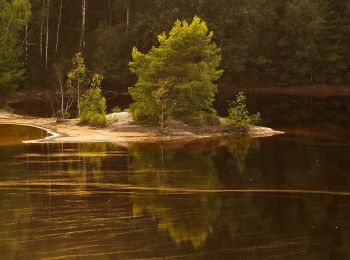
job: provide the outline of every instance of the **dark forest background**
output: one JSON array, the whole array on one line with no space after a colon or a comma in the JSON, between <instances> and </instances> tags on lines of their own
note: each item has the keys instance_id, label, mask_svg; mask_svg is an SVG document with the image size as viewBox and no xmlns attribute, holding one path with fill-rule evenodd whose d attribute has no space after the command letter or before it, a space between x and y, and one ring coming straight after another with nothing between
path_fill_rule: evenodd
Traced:
<instances>
[{"instance_id":1,"label":"dark forest background","mask_svg":"<svg viewBox=\"0 0 350 260\"><path fill-rule=\"evenodd\" d=\"M191 20L196 14L206 21L209 27L214 33L214 40L222 50L222 66L225 71L222 81L229 84L283 86L287 85L330 84L348 84L350 80L350 1L344 0L200 0L30 0L32 7L32 17L27 29L28 34L26 53L27 79L24 84L28 87L56 87L55 64L59 64L66 71L70 68L73 55L79 50L83 52L88 66L92 70L102 73L105 77L104 86L111 89L125 88L131 85L134 80L127 65L131 58L131 50L135 46L142 51L147 51L157 43L157 34L170 30L177 18Z\"/></svg>"}]
</instances>

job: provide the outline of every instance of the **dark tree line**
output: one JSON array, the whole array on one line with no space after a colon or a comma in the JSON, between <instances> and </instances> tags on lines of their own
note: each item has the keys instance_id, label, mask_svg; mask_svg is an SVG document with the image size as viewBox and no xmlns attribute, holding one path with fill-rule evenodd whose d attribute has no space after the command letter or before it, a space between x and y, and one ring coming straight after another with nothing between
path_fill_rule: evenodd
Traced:
<instances>
[{"instance_id":1,"label":"dark tree line","mask_svg":"<svg viewBox=\"0 0 350 260\"><path fill-rule=\"evenodd\" d=\"M32 7L32 18L28 26L29 36L27 42L27 86L51 87L55 78L55 64L59 63L62 68L68 69L73 56L78 50L83 52L89 67L104 75L106 87L130 86L134 79L128 68L128 63L131 59L131 50L135 45L140 51L147 52L157 41L157 35L170 29L176 19L184 19L191 20L196 14L206 21L210 30L214 31L214 40L222 50L222 67L225 71L223 81L230 83L264 85L282 85L326 83L333 84L345 84L350 82L350 0L344 0L214 0L141 0L30 0Z\"/></svg>"}]
</instances>

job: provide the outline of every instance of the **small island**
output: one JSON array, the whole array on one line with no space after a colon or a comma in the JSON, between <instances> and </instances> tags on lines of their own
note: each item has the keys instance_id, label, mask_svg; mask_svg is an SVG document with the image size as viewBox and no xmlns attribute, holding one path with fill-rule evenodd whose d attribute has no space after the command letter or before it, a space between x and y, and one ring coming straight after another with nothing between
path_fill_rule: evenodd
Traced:
<instances>
[{"instance_id":1,"label":"small island","mask_svg":"<svg viewBox=\"0 0 350 260\"><path fill-rule=\"evenodd\" d=\"M104 128L99 128L81 125L78 119L67 120L58 124L55 118L36 118L17 115L1 109L0 114L0 124L6 124L23 125L37 127L47 131L49 136L44 139L29 141L31 143L69 143L92 142L114 142L118 143L129 142L140 142L189 141L199 139L217 138L218 137L247 135L253 137L266 137L284 133L267 127L251 126L247 133L240 133L228 132L224 126L208 126L208 127L181 125L174 126L171 131L164 133L159 132L159 127L151 126L145 126L130 124L132 120L129 113L123 112L109 115L112 117L117 117L121 120Z\"/></svg>"},{"instance_id":2,"label":"small island","mask_svg":"<svg viewBox=\"0 0 350 260\"><path fill-rule=\"evenodd\" d=\"M149 52L145 54L134 47L132 51L132 59L129 64L131 72L135 75L136 83L128 89L133 101L128 109L122 112L118 106L108 110L106 103L106 99L102 94L103 75L97 72L92 72L86 65L83 53L79 52L74 55L70 69L64 72L60 64L56 64L55 68L58 85L57 90L53 94L58 102L54 103L50 97L53 114L52 118L35 118L20 116L4 110L0 115L0 123L7 124L18 124L38 127L47 131L51 135L46 138L29 142L146 142L169 141L188 141L196 139L246 135L254 137L264 137L283 133L269 128L254 126L260 122L260 114L249 114L246 105L246 98L243 92L239 93L234 101L230 101L226 118L220 117L214 108L213 103L219 87L215 82L219 80L224 70L220 69L221 57L221 50L212 40L213 34L202 19L196 16L191 22L177 20L169 33L163 33L158 36L158 46L153 46Z\"/></svg>"}]
</instances>

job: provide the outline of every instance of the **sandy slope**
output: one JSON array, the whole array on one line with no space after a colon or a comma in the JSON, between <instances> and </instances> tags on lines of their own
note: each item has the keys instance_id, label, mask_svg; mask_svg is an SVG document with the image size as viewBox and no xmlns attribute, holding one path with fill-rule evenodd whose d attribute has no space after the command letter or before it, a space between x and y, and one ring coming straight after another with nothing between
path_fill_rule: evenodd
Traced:
<instances>
[{"instance_id":1,"label":"sandy slope","mask_svg":"<svg viewBox=\"0 0 350 260\"><path fill-rule=\"evenodd\" d=\"M105 128L95 128L87 126L80 126L78 120L72 120L62 123L57 123L55 119L39 118L35 118L20 116L4 110L0 110L0 124L15 124L35 126L47 130L52 136L41 140L31 141L35 142L74 143L81 142L148 142L171 141L190 141L196 139L239 135L239 134L223 132L223 127L191 127L183 125L176 125L171 127L171 131L164 135L161 134L158 127L148 127L125 124L115 124ZM253 126L247 134L253 137L266 137L283 133L269 128Z\"/></svg>"}]
</instances>

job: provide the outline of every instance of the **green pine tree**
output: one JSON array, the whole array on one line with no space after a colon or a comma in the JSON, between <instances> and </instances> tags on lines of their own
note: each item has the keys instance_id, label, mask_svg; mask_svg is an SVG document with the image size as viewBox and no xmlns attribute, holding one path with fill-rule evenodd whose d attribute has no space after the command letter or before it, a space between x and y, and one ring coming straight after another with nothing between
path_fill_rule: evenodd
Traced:
<instances>
[{"instance_id":1,"label":"green pine tree","mask_svg":"<svg viewBox=\"0 0 350 260\"><path fill-rule=\"evenodd\" d=\"M14 95L16 92L18 84L25 78L25 69L22 54L22 49L20 44L20 40L23 35L23 29L28 22L31 16L31 6L28 0L14 0L10 1L4 0L0 0L0 106L4 104L5 98Z\"/></svg>"},{"instance_id":2,"label":"green pine tree","mask_svg":"<svg viewBox=\"0 0 350 260\"><path fill-rule=\"evenodd\" d=\"M200 114L206 112L211 112L213 109L212 105L217 89L217 85L213 82L219 79L224 71L218 69L221 60L220 49L212 42L213 32L209 31L206 23L196 16L191 23L177 20L169 34L164 33L158 36L159 46L153 47L146 55L134 48L132 53L133 61L129 64L132 72L137 76L137 82L135 86L129 89L134 101L131 107L133 112L135 121L140 123L155 124L163 125L170 116L187 121L191 121Z\"/></svg>"}]
</instances>

